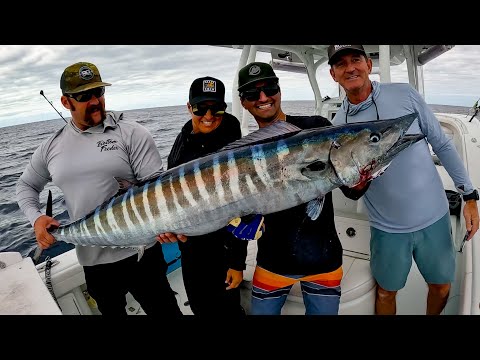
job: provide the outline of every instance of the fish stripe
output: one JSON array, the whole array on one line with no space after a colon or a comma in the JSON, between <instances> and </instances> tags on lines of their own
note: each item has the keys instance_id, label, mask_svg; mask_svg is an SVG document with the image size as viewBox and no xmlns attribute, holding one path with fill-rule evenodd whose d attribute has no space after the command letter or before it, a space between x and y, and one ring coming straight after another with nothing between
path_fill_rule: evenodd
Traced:
<instances>
[{"instance_id":1,"label":"fish stripe","mask_svg":"<svg viewBox=\"0 0 480 360\"><path fill-rule=\"evenodd\" d=\"M178 215L183 213L183 209L181 205L180 204L182 196L182 191L177 190L180 189L181 190L181 187L179 189L178 184L177 179L174 180L174 176L170 176L170 180L169 182L171 193L171 198L176 210L176 214Z\"/></svg>"},{"instance_id":2,"label":"fish stripe","mask_svg":"<svg viewBox=\"0 0 480 360\"><path fill-rule=\"evenodd\" d=\"M87 226L89 230L89 232L94 233L98 238L102 238L103 236L104 235L100 232L99 232L95 223L95 216L91 216L87 218Z\"/></svg>"},{"instance_id":3,"label":"fish stripe","mask_svg":"<svg viewBox=\"0 0 480 360\"><path fill-rule=\"evenodd\" d=\"M108 235L113 232L113 230L108 222L107 213L108 203L104 204L100 208L100 219L102 226L103 229L105 230L103 234L102 232L102 237L108 239Z\"/></svg>"},{"instance_id":4,"label":"fish stripe","mask_svg":"<svg viewBox=\"0 0 480 360\"><path fill-rule=\"evenodd\" d=\"M111 228L113 233L120 237L121 237L122 232L120 227L117 223L117 217L120 221L119 217L123 214L120 212L122 211L121 206L117 206L113 207L112 205L116 198L112 198L112 199L108 205L106 211L106 217L107 223L110 227ZM105 233L107 240L109 240L109 236ZM115 215L119 213L120 216ZM118 200L117 203L118 205Z\"/></svg>"},{"instance_id":5,"label":"fish stripe","mask_svg":"<svg viewBox=\"0 0 480 360\"><path fill-rule=\"evenodd\" d=\"M130 200L132 192L132 188L129 188L122 198L121 205L122 212L123 214L123 218L127 227L130 231L135 232L135 225L132 221L130 215L133 211L132 210L131 202Z\"/></svg>"},{"instance_id":6,"label":"fish stripe","mask_svg":"<svg viewBox=\"0 0 480 360\"><path fill-rule=\"evenodd\" d=\"M144 192L144 188L138 188L134 191L132 188L132 193L130 197L131 206L132 210L135 215L136 219L136 222L142 226L142 227L148 231L150 229L147 229L147 225L144 220L145 219L147 218L143 204L144 202L144 198L143 194Z\"/></svg>"},{"instance_id":7,"label":"fish stripe","mask_svg":"<svg viewBox=\"0 0 480 360\"><path fill-rule=\"evenodd\" d=\"M87 223L87 219L84 218L81 223L82 232L82 236L85 237L92 237L92 236L88 228Z\"/></svg>"},{"instance_id":8,"label":"fish stripe","mask_svg":"<svg viewBox=\"0 0 480 360\"><path fill-rule=\"evenodd\" d=\"M137 233L138 231L145 230L141 232L147 233L151 229L149 229L147 224L144 220L145 212L144 213L143 200L143 188L142 191L137 190L136 194L132 189L132 192L130 196L130 205L134 215L135 215L135 222L133 219L132 222L133 222L140 225L142 229L137 229L136 228ZM139 214L141 210L142 214ZM137 207L137 203L138 201L138 205Z\"/></svg>"},{"instance_id":9,"label":"fish stripe","mask_svg":"<svg viewBox=\"0 0 480 360\"><path fill-rule=\"evenodd\" d=\"M197 186L198 191L204 202L209 202L207 201L211 198L208 192L207 185L206 185L204 180L204 176L207 181L208 184L208 175L206 170L202 171L201 169L200 171L200 163L196 160L194 166L193 171L195 178L195 182Z\"/></svg>"},{"instance_id":10,"label":"fish stripe","mask_svg":"<svg viewBox=\"0 0 480 360\"><path fill-rule=\"evenodd\" d=\"M188 185L187 180L185 177L185 169L183 165L180 169L179 174L179 181L185 198L188 202L187 206L195 207L198 205L194 198L192 193Z\"/></svg>"},{"instance_id":11,"label":"fish stripe","mask_svg":"<svg viewBox=\"0 0 480 360\"><path fill-rule=\"evenodd\" d=\"M278 160L281 164L285 159L290 153L289 148L285 141L283 140L279 140L277 144L277 152Z\"/></svg>"},{"instance_id":12,"label":"fish stripe","mask_svg":"<svg viewBox=\"0 0 480 360\"><path fill-rule=\"evenodd\" d=\"M249 190L250 194L254 194L258 191L256 186L254 184L249 174L248 174L244 176L245 180L245 181Z\"/></svg>"},{"instance_id":13,"label":"fish stripe","mask_svg":"<svg viewBox=\"0 0 480 360\"><path fill-rule=\"evenodd\" d=\"M279 154L278 152L278 148L270 148L270 149L265 155L266 167L269 175L268 175L271 180L270 184L268 185L277 187L279 183L281 179L281 178L277 176L280 171L282 166L280 160Z\"/></svg>"},{"instance_id":14,"label":"fish stripe","mask_svg":"<svg viewBox=\"0 0 480 360\"><path fill-rule=\"evenodd\" d=\"M192 196L193 200L197 205L198 206L203 200L198 187L197 184L197 180L194 172L191 171L194 169L191 164L189 164L188 167L189 168L185 167L185 181L188 188Z\"/></svg>"},{"instance_id":15,"label":"fish stripe","mask_svg":"<svg viewBox=\"0 0 480 360\"><path fill-rule=\"evenodd\" d=\"M213 158L213 166L212 164L213 172L213 176L215 184L215 190L214 195L215 193L218 200L218 204L219 206L223 206L227 204L227 202L225 199L225 193L222 182L221 168L218 154L216 154Z\"/></svg>"},{"instance_id":16,"label":"fish stripe","mask_svg":"<svg viewBox=\"0 0 480 360\"><path fill-rule=\"evenodd\" d=\"M236 161L240 179L241 191L245 193L245 195L250 194L250 195L259 193L264 190L266 190L266 186L262 183L256 172L254 164L252 159L247 159L244 154L236 154L240 158ZM250 156L250 150L248 150L249 154Z\"/></svg>"},{"instance_id":17,"label":"fish stripe","mask_svg":"<svg viewBox=\"0 0 480 360\"><path fill-rule=\"evenodd\" d=\"M237 166L235 157L233 151L228 151L228 170L229 186L234 202L243 198L243 196L240 187L239 170Z\"/></svg>"},{"instance_id":18,"label":"fish stripe","mask_svg":"<svg viewBox=\"0 0 480 360\"><path fill-rule=\"evenodd\" d=\"M151 182L147 182L144 186L142 191L143 207L143 211L148 218L148 223L155 234L155 222L156 224L155 218L159 214L157 206L155 201L150 201L154 196L155 190L154 186L150 186Z\"/></svg>"},{"instance_id":19,"label":"fish stripe","mask_svg":"<svg viewBox=\"0 0 480 360\"><path fill-rule=\"evenodd\" d=\"M267 189L270 185L271 179L268 171L264 153L263 150L262 145L255 145L251 147L252 159L258 178Z\"/></svg>"},{"instance_id":20,"label":"fish stripe","mask_svg":"<svg viewBox=\"0 0 480 360\"><path fill-rule=\"evenodd\" d=\"M170 174L162 183L162 190L166 203L166 208L168 212L170 219L173 219L176 213L177 213L177 209L175 205L172 192L171 183L172 174Z\"/></svg>"},{"instance_id":21,"label":"fish stripe","mask_svg":"<svg viewBox=\"0 0 480 360\"><path fill-rule=\"evenodd\" d=\"M95 229L99 237L103 238L108 239L107 234L104 229L102 225L101 217L105 217L107 216L107 212L100 212L100 210L101 206L100 206L96 208L95 213L93 217L95 225ZM107 220L103 223L108 224Z\"/></svg>"},{"instance_id":22,"label":"fish stripe","mask_svg":"<svg viewBox=\"0 0 480 360\"><path fill-rule=\"evenodd\" d=\"M170 220L170 216L163 191L163 183L160 177L155 183L154 191L155 193L155 199L159 209L158 214L159 217L165 218L165 222ZM164 211L160 213L160 209L163 209Z\"/></svg>"}]
</instances>

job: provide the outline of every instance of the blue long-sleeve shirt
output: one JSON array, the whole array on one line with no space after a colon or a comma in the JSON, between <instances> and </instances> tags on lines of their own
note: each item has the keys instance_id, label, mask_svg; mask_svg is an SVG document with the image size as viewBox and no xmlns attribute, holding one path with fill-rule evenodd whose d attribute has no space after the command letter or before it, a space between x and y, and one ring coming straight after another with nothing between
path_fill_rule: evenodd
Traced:
<instances>
[{"instance_id":1,"label":"blue long-sleeve shirt","mask_svg":"<svg viewBox=\"0 0 480 360\"><path fill-rule=\"evenodd\" d=\"M390 119L417 112L418 117L406 133L423 133L427 138L414 144L396 156L384 174L373 180L364 196L365 205L368 211L371 226L387 232L398 233L412 232L425 228L440 219L449 209L442 181L434 164L428 145L428 142L462 195L471 193L474 189L461 159L452 141L444 133L439 122L420 94L408 84L398 83L384 83L372 82L373 90L366 100L358 104L351 104L346 97L341 107L332 121L334 125L376 120L378 115L379 119Z\"/></svg>"}]
</instances>

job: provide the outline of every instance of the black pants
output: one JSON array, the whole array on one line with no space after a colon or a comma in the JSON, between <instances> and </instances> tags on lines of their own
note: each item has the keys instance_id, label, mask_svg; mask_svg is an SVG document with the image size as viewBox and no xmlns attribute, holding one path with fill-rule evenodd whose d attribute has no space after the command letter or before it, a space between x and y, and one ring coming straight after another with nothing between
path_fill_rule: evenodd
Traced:
<instances>
[{"instance_id":1,"label":"black pants","mask_svg":"<svg viewBox=\"0 0 480 360\"><path fill-rule=\"evenodd\" d=\"M246 315L240 304L240 291L238 287L234 289L226 290L227 285L225 282L228 268L226 258L226 250L223 242L218 239L210 239L190 237L185 243L179 242L179 247L182 257L182 272L184 284L191 309L194 315L207 316L222 316L224 315L236 317Z\"/></svg>"},{"instance_id":2,"label":"black pants","mask_svg":"<svg viewBox=\"0 0 480 360\"><path fill-rule=\"evenodd\" d=\"M183 314L178 306L175 294L171 288L166 276L167 266L163 253L161 244L159 242L145 251L140 261L137 261L137 254L117 262L92 266L84 266L84 270L88 292L97 303L99 311L104 315L126 316L126 295L129 291L139 303L147 315L154 315L168 317L178 317Z\"/></svg>"}]
</instances>

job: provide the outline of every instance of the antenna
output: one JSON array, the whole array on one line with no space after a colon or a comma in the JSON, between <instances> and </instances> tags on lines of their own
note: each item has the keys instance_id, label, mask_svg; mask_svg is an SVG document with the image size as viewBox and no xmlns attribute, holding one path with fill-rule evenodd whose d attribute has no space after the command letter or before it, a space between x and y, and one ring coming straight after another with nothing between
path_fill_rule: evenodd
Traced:
<instances>
[{"instance_id":1,"label":"antenna","mask_svg":"<svg viewBox=\"0 0 480 360\"><path fill-rule=\"evenodd\" d=\"M46 100L54 109L65 122L66 123L67 123L66 119L63 117L61 113L57 111L57 109L53 106L52 102L48 100L44 94L43 90L40 90L40 95L42 95Z\"/></svg>"},{"instance_id":2,"label":"antenna","mask_svg":"<svg viewBox=\"0 0 480 360\"><path fill-rule=\"evenodd\" d=\"M469 122L471 122L475 116L476 116L480 109L479 105L478 107L478 103L480 100L479 98L473 106L474 113L470 119Z\"/></svg>"}]
</instances>

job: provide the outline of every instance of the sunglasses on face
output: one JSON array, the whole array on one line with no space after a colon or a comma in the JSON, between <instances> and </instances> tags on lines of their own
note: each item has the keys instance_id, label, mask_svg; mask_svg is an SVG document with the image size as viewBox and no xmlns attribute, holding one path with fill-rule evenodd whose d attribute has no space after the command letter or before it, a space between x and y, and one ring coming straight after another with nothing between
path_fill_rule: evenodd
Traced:
<instances>
[{"instance_id":1,"label":"sunglasses on face","mask_svg":"<svg viewBox=\"0 0 480 360\"><path fill-rule=\"evenodd\" d=\"M99 98L103 96L105 92L105 87L99 87L90 90L78 93L72 94L65 94L65 96L75 99L78 102L86 102L91 100L92 96L94 96L97 98Z\"/></svg>"},{"instance_id":2,"label":"sunglasses on face","mask_svg":"<svg viewBox=\"0 0 480 360\"><path fill-rule=\"evenodd\" d=\"M220 116L224 114L225 112L226 106L223 104L203 105L205 104L196 104L191 107L192 109L192 113L197 116L204 116L210 108L210 110L212 115L215 116Z\"/></svg>"},{"instance_id":3,"label":"sunglasses on face","mask_svg":"<svg viewBox=\"0 0 480 360\"><path fill-rule=\"evenodd\" d=\"M278 84L271 84L266 86L258 87L254 88L243 91L240 95L240 97L247 100L248 101L257 101L260 97L260 92L262 91L264 92L266 96L272 96L276 95L279 91L280 89Z\"/></svg>"}]
</instances>

